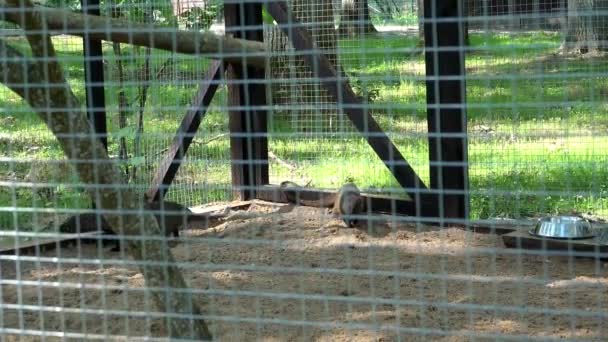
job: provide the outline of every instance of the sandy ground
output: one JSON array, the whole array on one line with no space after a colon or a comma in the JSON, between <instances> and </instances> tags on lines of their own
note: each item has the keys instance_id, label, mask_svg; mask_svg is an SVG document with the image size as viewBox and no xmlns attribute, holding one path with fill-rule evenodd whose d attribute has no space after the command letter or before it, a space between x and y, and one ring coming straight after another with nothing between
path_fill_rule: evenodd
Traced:
<instances>
[{"instance_id":1,"label":"sandy ground","mask_svg":"<svg viewBox=\"0 0 608 342\"><path fill-rule=\"evenodd\" d=\"M486 341L507 338L518 341L527 336L549 339L607 340L608 292L607 267L600 261L562 256L536 255L503 248L499 235L468 233L456 228L442 230L393 222L377 222L362 229L347 229L321 209L297 207L290 212L250 218L236 217L212 229L193 229L184 233L184 241L172 249L192 289L194 298L201 306L215 338L225 341L263 340L268 341L469 341ZM66 247L20 258L17 262L6 255L0 264L2 312L0 323L7 340L19 340L18 330L30 335L20 340L38 340L41 333L58 336L64 332L80 341L86 336L114 340L147 336L162 337L165 333L161 317L144 288L143 278L136 268L124 262L130 260L91 244L80 248ZM250 214L269 212L267 207L250 208Z\"/></svg>"}]
</instances>

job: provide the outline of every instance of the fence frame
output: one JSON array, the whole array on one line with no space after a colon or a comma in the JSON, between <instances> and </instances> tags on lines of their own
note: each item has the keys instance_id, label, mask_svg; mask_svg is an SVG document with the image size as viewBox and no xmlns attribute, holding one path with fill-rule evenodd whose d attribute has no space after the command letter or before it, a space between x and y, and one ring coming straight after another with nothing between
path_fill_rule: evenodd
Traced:
<instances>
[{"instance_id":1,"label":"fence frame","mask_svg":"<svg viewBox=\"0 0 608 342\"><path fill-rule=\"evenodd\" d=\"M268 11L283 28L296 50L309 52L303 57L322 84L335 99L349 118L410 197L411 202L388 197L367 196L370 211L414 216L442 225L449 223L461 224L469 215L467 136L464 70L465 29L462 3L456 0L424 0L425 51L430 177L429 188L425 185L407 161L369 113L363 110L363 102L355 95L347 81L340 81L337 75L342 73L339 65L335 66L314 46L311 34L301 27L290 13L285 2L275 1L264 3ZM182 162L223 76L228 85L228 95L232 184L234 197L242 200L259 199L283 202L287 199L280 188L269 184L269 171L265 73L263 69L249 66L244 55L242 63L212 62L210 67L163 160L147 193L149 201L160 200L169 188ZM226 35L263 42L262 2L237 1L225 3ZM85 57L92 74L101 77L101 81L87 78L87 99L91 96L94 109L104 108L103 92L99 94L95 85L103 90L103 65L100 57L101 51L90 51L87 47L102 42L95 41L85 44ZM105 111L97 111L94 117L96 133L107 134ZM316 189L305 189L310 195L321 197L327 192ZM100 0L81 0L90 4Z\"/></svg>"}]
</instances>

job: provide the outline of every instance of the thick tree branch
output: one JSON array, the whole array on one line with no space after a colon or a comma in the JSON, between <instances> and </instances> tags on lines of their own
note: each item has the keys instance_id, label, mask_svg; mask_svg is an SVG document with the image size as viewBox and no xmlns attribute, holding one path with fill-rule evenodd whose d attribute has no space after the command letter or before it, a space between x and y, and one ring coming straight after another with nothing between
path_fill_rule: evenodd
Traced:
<instances>
[{"instance_id":1,"label":"thick tree branch","mask_svg":"<svg viewBox=\"0 0 608 342\"><path fill-rule=\"evenodd\" d=\"M33 6L33 11L47 28L71 35L82 36L87 33L90 38L131 44L187 54L199 55L204 57L218 59L233 63L243 63L261 68L265 67L265 47L263 43L217 35L211 32L180 31L174 28L164 27L152 24L128 22L123 20L77 13L65 10L38 6ZM4 20L19 24L21 20L21 13L10 8L9 2L14 0L0 0L0 20Z\"/></svg>"},{"instance_id":2,"label":"thick tree branch","mask_svg":"<svg viewBox=\"0 0 608 342\"><path fill-rule=\"evenodd\" d=\"M193 302L182 274L174 264L174 260L153 214L137 215L141 207L136 194L128 189L117 165L109 159L99 139L94 136L92 126L82 111L78 102L63 75L62 68L56 59L56 55L45 24L40 18L39 12L31 11L29 0L6 0L6 4L14 10L21 12L16 21L25 30L34 58L27 58L0 39L0 73L3 83L26 100L57 138L65 154L83 182L89 185L87 189L112 227L129 238L128 242L129 252L138 263L146 281L146 287L154 289L166 289L151 291L159 309L168 314L167 327L171 337L185 337L197 339L210 339L211 335L201 316L200 308ZM183 317L174 318L176 314Z\"/></svg>"}]
</instances>

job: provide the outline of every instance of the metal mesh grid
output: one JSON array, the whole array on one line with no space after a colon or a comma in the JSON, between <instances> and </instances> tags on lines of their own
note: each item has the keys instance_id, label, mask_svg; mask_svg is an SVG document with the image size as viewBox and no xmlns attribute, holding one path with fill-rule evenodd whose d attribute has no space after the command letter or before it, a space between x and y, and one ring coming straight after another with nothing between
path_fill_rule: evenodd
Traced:
<instances>
[{"instance_id":1,"label":"metal mesh grid","mask_svg":"<svg viewBox=\"0 0 608 342\"><path fill-rule=\"evenodd\" d=\"M566 250L551 250L545 241L541 249L507 248L499 230L507 226L526 233L532 220L542 215L577 212L600 222L606 214L606 123L603 1L587 2L575 12L560 1L559 16L568 15L566 23L552 24L558 1L510 1L468 1L469 40L457 49L465 52L470 214L463 227L437 227L419 222L418 217L401 215L394 206L389 213L363 213L364 223L351 230L324 209L263 202L235 203L247 209L206 206L204 220L189 223L178 238L149 233L164 219L125 214L144 209L142 192L147 189L210 63L207 58L151 49L149 76L144 77L145 49L122 43L124 74L121 85L117 57L111 43L104 42L106 108L110 136L109 157L119 159L119 139L126 136L128 151L134 150L140 88L148 82L141 147L142 159L130 154L130 169L137 165L137 177L128 183L104 185L98 178L85 183L66 160L55 137L23 99L10 90L9 73L2 75L0 93L0 237L0 333L8 340L86 340L163 339L170 334L190 337L203 320L216 340L450 340L606 340L606 306L605 241L581 243ZM230 164L249 161L231 159L228 113L240 110L268 110L270 184L288 180L318 188L336 188L351 180L367 193L405 197L404 191L345 116L345 105L330 98L294 49L276 51L266 42L265 62L279 66L266 74L267 105L238 107L229 97L226 86L241 81L224 77L166 198L190 207L231 198ZM370 19L377 32L347 36L338 34L340 6L329 2L295 3L289 5L310 30L319 45L325 44L368 110L426 184L430 183L425 64L425 48L418 30L416 1L389 2L369 1ZM74 214L93 214L93 220L72 228L99 230L102 214L110 221L116 209L124 215L126 233L105 237L127 242L120 251L112 251L97 237L71 244L55 240L70 235L59 226ZM52 37L58 59L82 110L85 102L82 39L65 35ZM29 56L27 41L15 32L0 35L0 39ZM115 197L116 202L90 209L89 188ZM125 90L130 106L126 127L120 127L119 89ZM15 65L1 45L0 68ZM168 286L180 271L186 286ZM50 87L48 82L25 82L25 88ZM0 0L0 13L4 15L11 2ZM265 39L277 25L264 23ZM176 331L173 321L186 322L186 329ZM109 167L96 153L93 164ZM593 221L600 236L605 224ZM213 30L222 36L224 30L216 23ZM484 220L485 234L477 219ZM170 209L155 212L170 215Z\"/></svg>"}]
</instances>

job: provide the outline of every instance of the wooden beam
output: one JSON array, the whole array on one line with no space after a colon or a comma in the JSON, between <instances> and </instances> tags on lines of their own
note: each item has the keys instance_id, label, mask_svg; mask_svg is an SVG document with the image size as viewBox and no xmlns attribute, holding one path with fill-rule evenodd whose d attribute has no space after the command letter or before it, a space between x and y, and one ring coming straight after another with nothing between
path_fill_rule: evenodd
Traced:
<instances>
[{"instance_id":1,"label":"wooden beam","mask_svg":"<svg viewBox=\"0 0 608 342\"><path fill-rule=\"evenodd\" d=\"M172 144L166 154L157 171L151 186L146 194L148 201L152 202L160 200L165 194L172 182L200 125L215 94L222 76L222 66L220 61L214 59L209 67L190 108L182 120Z\"/></svg>"},{"instance_id":2,"label":"wooden beam","mask_svg":"<svg viewBox=\"0 0 608 342\"><path fill-rule=\"evenodd\" d=\"M244 53L242 64L228 63L227 68L228 96L231 155L231 166L233 195L235 199L248 200L255 198L256 188L269 182L269 173L267 131L267 113L265 109L266 103L265 70L246 66L248 57ZM262 3L242 2L237 3L226 3L224 7L226 31L227 35L251 41L263 42L262 13Z\"/></svg>"},{"instance_id":3,"label":"wooden beam","mask_svg":"<svg viewBox=\"0 0 608 342\"><path fill-rule=\"evenodd\" d=\"M102 40L91 37L86 30L83 36L83 51L84 63L85 85L85 98L87 117L92 124L95 135L99 137L107 153L108 150L107 125L107 119L105 110L104 75L103 59ZM100 0L81 0L82 13L90 15L100 16ZM92 209L97 207L95 199L94 198L91 205Z\"/></svg>"},{"instance_id":4,"label":"wooden beam","mask_svg":"<svg viewBox=\"0 0 608 342\"><path fill-rule=\"evenodd\" d=\"M452 219L456 222L466 220L469 213L468 180L467 123L465 108L465 85L464 50L465 44L462 5L462 1L454 0L424 0L425 34L425 48L427 111L429 141L430 187L434 194L435 205L427 206L425 216L439 217L441 226Z\"/></svg>"},{"instance_id":5,"label":"wooden beam","mask_svg":"<svg viewBox=\"0 0 608 342\"><path fill-rule=\"evenodd\" d=\"M363 193L362 196L366 201L369 211L375 213L400 214L414 216L416 213L416 203L410 200L405 200L401 199ZM317 201L323 204L319 207L327 207L331 206L333 198L337 192L333 191L311 188L304 188L299 190L296 197L298 201L297 205L305 205L313 201ZM258 199L272 202L285 203L289 203L285 192L289 190L278 185L266 185L258 189L257 194Z\"/></svg>"},{"instance_id":6,"label":"wooden beam","mask_svg":"<svg viewBox=\"0 0 608 342\"><path fill-rule=\"evenodd\" d=\"M209 31L185 31L175 28L147 23L138 23L133 21L75 13L69 10L40 6L33 6L34 12L46 26L50 33L56 35L61 34L88 37L93 39L124 43L137 46L144 46L172 52L200 56L205 58L220 59L226 62L241 63L243 60L242 56L247 55L246 61L253 66L264 68L267 58L265 54L266 49L263 43L240 39L236 39L215 34ZM3 19L17 24L21 23L21 16L7 10Z\"/></svg>"},{"instance_id":7,"label":"wooden beam","mask_svg":"<svg viewBox=\"0 0 608 342\"><path fill-rule=\"evenodd\" d=\"M502 236L503 242L507 248L528 249L547 251L561 251L563 253L555 252L551 255L559 255L568 256L570 255L597 258L604 260L608 258L608 245L601 242L596 238L573 240L563 239L554 239L535 236L530 235L527 230L517 230Z\"/></svg>"},{"instance_id":8,"label":"wooden beam","mask_svg":"<svg viewBox=\"0 0 608 342\"><path fill-rule=\"evenodd\" d=\"M412 199L424 206L428 202L429 195L425 185L389 138L368 111L364 109L363 102L356 96L340 68L336 69L328 59L315 47L311 35L300 24L295 18L288 13L287 5L283 2L270 2L266 5L268 10L283 31L290 39L297 51L303 52L302 57L328 92L336 101L341 102L341 106L348 117L360 133L364 136L371 147ZM420 212L412 214L420 217Z\"/></svg>"},{"instance_id":9,"label":"wooden beam","mask_svg":"<svg viewBox=\"0 0 608 342\"><path fill-rule=\"evenodd\" d=\"M86 240L104 239L103 235L96 231L94 232L90 232L78 234L58 234L52 237L34 238L7 237L3 237L0 240L0 255L10 254L25 255L30 254L37 255L48 250L56 248L60 246L65 246L76 242L80 239L81 240L88 239Z\"/></svg>"},{"instance_id":10,"label":"wooden beam","mask_svg":"<svg viewBox=\"0 0 608 342\"><path fill-rule=\"evenodd\" d=\"M83 38L84 69L85 75L85 95L87 114L89 119L93 125L95 133L99 136L107 152L108 147L107 134L107 123L105 109L104 78L102 40L91 38L86 31ZM99 0L81 0L82 11L85 14L100 16L100 5Z\"/></svg>"}]
</instances>

